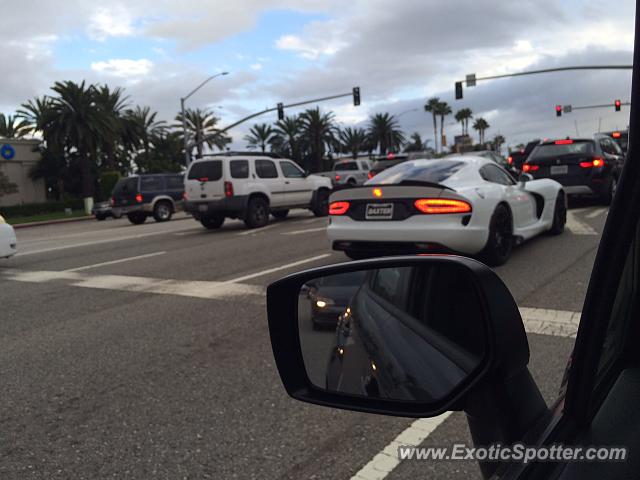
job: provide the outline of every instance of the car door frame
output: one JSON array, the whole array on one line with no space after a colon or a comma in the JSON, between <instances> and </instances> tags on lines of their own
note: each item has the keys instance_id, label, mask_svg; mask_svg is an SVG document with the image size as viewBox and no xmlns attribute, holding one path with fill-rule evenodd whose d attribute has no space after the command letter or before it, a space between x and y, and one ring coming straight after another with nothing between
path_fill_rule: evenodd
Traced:
<instances>
[{"instance_id":1,"label":"car door frame","mask_svg":"<svg viewBox=\"0 0 640 480\"><path fill-rule=\"evenodd\" d=\"M279 159L277 162L277 166L283 178L285 195L284 195L286 204L292 206L300 206L309 205L312 199L314 186L312 182L301 168L292 161L287 159ZM302 175L301 177L288 177L282 168L281 164L286 162L299 170Z\"/></svg>"},{"instance_id":2,"label":"car door frame","mask_svg":"<svg viewBox=\"0 0 640 480\"><path fill-rule=\"evenodd\" d=\"M538 220L536 214L536 204L535 199L531 193L527 191L506 171L492 160L490 160L479 168L481 176L484 180L492 184L502 186L503 197L508 203L512 213L513 229L519 229L524 228L534 223ZM495 169L502 174L505 178L509 180L509 184L487 180L482 175L482 170L486 168L491 169Z\"/></svg>"},{"instance_id":3,"label":"car door frame","mask_svg":"<svg viewBox=\"0 0 640 480\"><path fill-rule=\"evenodd\" d=\"M261 183L269 193L270 201L270 207L282 207L287 206L285 190L284 178L276 160L271 158L255 158L253 162L251 162L256 182ZM257 163L261 161L266 161L270 162L274 165L277 175L276 177L262 177L258 174Z\"/></svg>"}]
</instances>

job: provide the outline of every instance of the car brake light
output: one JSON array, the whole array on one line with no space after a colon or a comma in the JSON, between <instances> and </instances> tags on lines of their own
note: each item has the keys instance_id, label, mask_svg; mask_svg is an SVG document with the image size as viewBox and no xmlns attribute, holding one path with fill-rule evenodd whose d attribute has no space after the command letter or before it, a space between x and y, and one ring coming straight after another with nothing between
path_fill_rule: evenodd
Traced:
<instances>
[{"instance_id":1,"label":"car brake light","mask_svg":"<svg viewBox=\"0 0 640 480\"><path fill-rule=\"evenodd\" d=\"M382 197L382 190L379 188L374 188L372 191L373 195L376 197Z\"/></svg>"},{"instance_id":2,"label":"car brake light","mask_svg":"<svg viewBox=\"0 0 640 480\"><path fill-rule=\"evenodd\" d=\"M198 179L198 181L204 183L204 182L208 182L209 180L209 178L207 177L202 177Z\"/></svg>"},{"instance_id":3,"label":"car brake light","mask_svg":"<svg viewBox=\"0 0 640 480\"><path fill-rule=\"evenodd\" d=\"M336 202L332 202L329 207L329 214L332 215L343 215L348 211L350 204L349 202L345 201L340 201Z\"/></svg>"},{"instance_id":4,"label":"car brake light","mask_svg":"<svg viewBox=\"0 0 640 480\"><path fill-rule=\"evenodd\" d=\"M234 190L233 185L231 182L226 181L224 184L225 195L226 197L230 197L234 196Z\"/></svg>"},{"instance_id":5,"label":"car brake light","mask_svg":"<svg viewBox=\"0 0 640 480\"><path fill-rule=\"evenodd\" d=\"M512 156L508 156L507 161L509 165L512 165L513 163L513 158Z\"/></svg>"},{"instance_id":6,"label":"car brake light","mask_svg":"<svg viewBox=\"0 0 640 480\"><path fill-rule=\"evenodd\" d=\"M574 143L573 140L569 139L564 139L562 140L556 140L554 143L557 145L561 145L572 144Z\"/></svg>"},{"instance_id":7,"label":"car brake light","mask_svg":"<svg viewBox=\"0 0 640 480\"><path fill-rule=\"evenodd\" d=\"M415 207L421 212L427 214L465 213L471 212L472 209L470 204L465 201L452 199L432 198L426 199L419 199L414 202Z\"/></svg>"},{"instance_id":8,"label":"car brake light","mask_svg":"<svg viewBox=\"0 0 640 480\"><path fill-rule=\"evenodd\" d=\"M338 174L335 175L335 180L336 182L340 180L341 178L342 177Z\"/></svg>"},{"instance_id":9,"label":"car brake light","mask_svg":"<svg viewBox=\"0 0 640 480\"><path fill-rule=\"evenodd\" d=\"M595 158L590 161L580 162L580 167L585 168L590 168L594 167L598 168L599 167L603 167L605 164L604 159L600 158Z\"/></svg>"},{"instance_id":10,"label":"car brake light","mask_svg":"<svg viewBox=\"0 0 640 480\"><path fill-rule=\"evenodd\" d=\"M613 138L621 138L621 133L619 132L613 132L612 135Z\"/></svg>"},{"instance_id":11,"label":"car brake light","mask_svg":"<svg viewBox=\"0 0 640 480\"><path fill-rule=\"evenodd\" d=\"M141 203L143 202L143 196L141 194L137 194L135 198L136 202Z\"/></svg>"},{"instance_id":12,"label":"car brake light","mask_svg":"<svg viewBox=\"0 0 640 480\"><path fill-rule=\"evenodd\" d=\"M115 206L116 201L115 197L111 197L110 202L111 206Z\"/></svg>"},{"instance_id":13,"label":"car brake light","mask_svg":"<svg viewBox=\"0 0 640 480\"><path fill-rule=\"evenodd\" d=\"M531 172L539 170L539 165L536 165L525 163L522 168L522 171L526 173L529 172Z\"/></svg>"},{"instance_id":14,"label":"car brake light","mask_svg":"<svg viewBox=\"0 0 640 480\"><path fill-rule=\"evenodd\" d=\"M372 179L374 177L374 173L371 171L369 172L368 173L368 179Z\"/></svg>"}]
</instances>

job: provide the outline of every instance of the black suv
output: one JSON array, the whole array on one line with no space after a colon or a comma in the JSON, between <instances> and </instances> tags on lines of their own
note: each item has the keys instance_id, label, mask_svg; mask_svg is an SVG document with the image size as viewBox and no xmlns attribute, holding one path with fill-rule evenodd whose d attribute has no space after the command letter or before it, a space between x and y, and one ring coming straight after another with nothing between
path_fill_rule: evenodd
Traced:
<instances>
[{"instance_id":1,"label":"black suv","mask_svg":"<svg viewBox=\"0 0 640 480\"><path fill-rule=\"evenodd\" d=\"M182 174L144 174L121 178L113 189L111 201L114 215L121 215L126 214L129 221L135 224L143 224L147 217L152 215L157 222L169 221L177 209L182 206L184 191L184 180Z\"/></svg>"},{"instance_id":2,"label":"black suv","mask_svg":"<svg viewBox=\"0 0 640 480\"><path fill-rule=\"evenodd\" d=\"M568 138L541 142L532 152L522 167L522 172L530 174L534 179L545 178L550 178L562 184L566 193L570 195L595 195L601 198L602 202L606 205L610 204L617 187L624 161L624 154L616 142L606 135L596 135L594 139L572 139Z\"/></svg>"}]
</instances>

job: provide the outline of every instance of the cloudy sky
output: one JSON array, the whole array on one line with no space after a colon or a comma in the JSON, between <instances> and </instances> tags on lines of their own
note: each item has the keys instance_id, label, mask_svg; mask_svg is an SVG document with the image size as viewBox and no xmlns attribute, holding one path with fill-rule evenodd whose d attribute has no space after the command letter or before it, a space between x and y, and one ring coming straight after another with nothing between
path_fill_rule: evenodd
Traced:
<instances>
[{"instance_id":1,"label":"cloudy sky","mask_svg":"<svg viewBox=\"0 0 640 480\"><path fill-rule=\"evenodd\" d=\"M612 108L581 111L555 118L554 104L586 105L612 103L615 99L630 100L631 71L560 73L482 82L466 90L464 100L453 100L453 83L474 71L480 76L556 66L596 64L632 64L634 4L632 0L519 0L354 0L347 2L340 0L130 0L126 2L79 0L23 0L2 6L0 98L0 112L11 113L32 96L47 94L55 80L84 80L124 87L132 102L154 108L164 120L172 120L179 107L179 100L207 76L227 70L231 74L215 79L188 100L188 106L214 108L224 125L281 101L285 103L350 91L356 85L361 87L363 104L353 108L349 99L323 103L320 108L333 110L341 125L366 124L367 116L380 110L402 115L398 118L405 132L419 131L424 137L433 138L431 118L422 109L426 99L434 95L449 102L454 110L467 107L490 122L488 138L500 132L511 146L538 137L589 135L596 131L627 127L628 109L616 114ZM242 137L248 125L232 131L236 147L243 147ZM444 125L450 136L460 132L452 117ZM273 113L258 121L275 121Z\"/></svg>"}]
</instances>

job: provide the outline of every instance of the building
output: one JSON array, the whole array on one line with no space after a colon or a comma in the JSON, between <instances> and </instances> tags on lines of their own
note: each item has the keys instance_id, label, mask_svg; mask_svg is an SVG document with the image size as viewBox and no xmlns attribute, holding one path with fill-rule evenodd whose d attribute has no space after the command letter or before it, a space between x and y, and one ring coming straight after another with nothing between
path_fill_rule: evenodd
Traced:
<instances>
[{"instance_id":1,"label":"building","mask_svg":"<svg viewBox=\"0 0 640 480\"><path fill-rule=\"evenodd\" d=\"M44 179L32 180L29 175L31 168L36 165L40 158L40 154L36 149L40 142L39 140L25 139L6 139L0 138L0 172L4 173L9 179L9 181L17 185L18 189L18 193L0 196L0 206L10 206L22 204L37 203L41 203L46 201L46 189Z\"/></svg>"}]
</instances>

